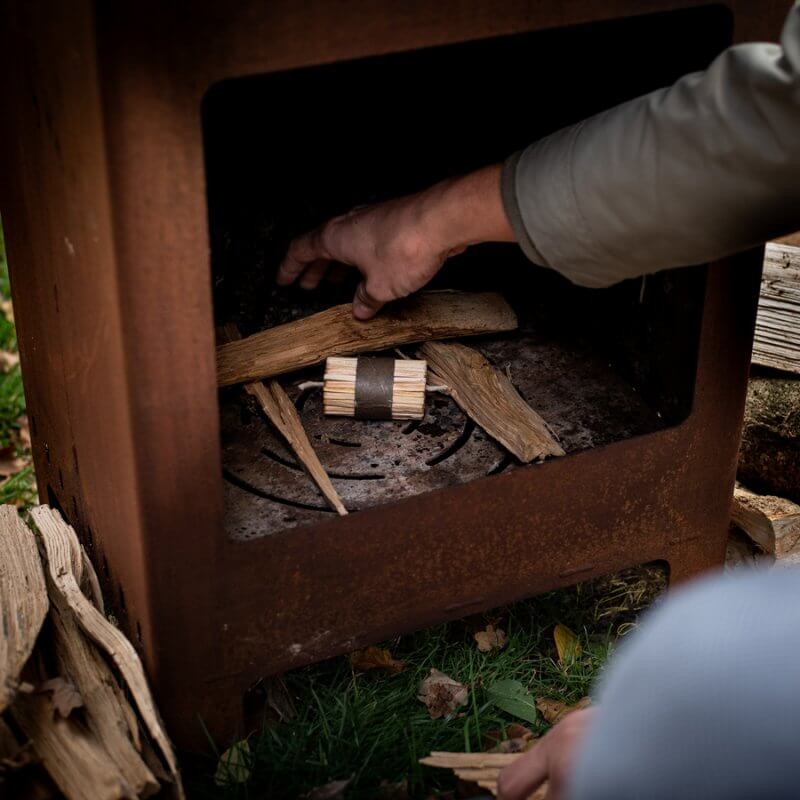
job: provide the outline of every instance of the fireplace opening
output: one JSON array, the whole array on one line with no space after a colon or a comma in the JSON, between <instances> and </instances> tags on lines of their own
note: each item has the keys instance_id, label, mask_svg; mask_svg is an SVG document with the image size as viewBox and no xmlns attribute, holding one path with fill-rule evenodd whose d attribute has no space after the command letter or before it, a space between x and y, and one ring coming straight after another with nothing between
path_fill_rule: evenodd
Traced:
<instances>
[{"instance_id":1,"label":"fireplace opening","mask_svg":"<svg viewBox=\"0 0 800 800\"><path fill-rule=\"evenodd\" d=\"M274 273L291 238L350 208L418 190L438 180L498 161L547 133L702 68L731 41L729 11L714 6L573 28L526 33L227 80L209 89L202 108L216 323L236 322L244 336L350 300L356 282L324 285L312 292L274 286ZM599 291L576 287L552 271L531 265L515 245L482 245L448 261L432 287L500 291L513 306L521 323L515 332L466 340L509 376L521 395L546 420L568 454L653 432L683 421L691 410L705 283L704 266L669 271ZM323 416L320 390L299 388L302 382L321 379L322 366L283 376L281 382L296 405L310 439L347 509L357 511L523 466L441 394L428 397L425 419L418 422L375 422ZM234 539L248 539L335 517L292 453L238 387L219 392L227 533Z\"/></svg>"}]
</instances>

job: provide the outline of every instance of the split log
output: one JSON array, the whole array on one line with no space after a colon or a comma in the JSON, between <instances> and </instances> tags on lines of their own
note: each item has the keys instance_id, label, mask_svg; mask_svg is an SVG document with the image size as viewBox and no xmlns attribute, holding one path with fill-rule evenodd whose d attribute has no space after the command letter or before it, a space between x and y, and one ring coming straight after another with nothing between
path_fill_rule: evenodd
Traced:
<instances>
[{"instance_id":1,"label":"split log","mask_svg":"<svg viewBox=\"0 0 800 800\"><path fill-rule=\"evenodd\" d=\"M31 517L36 526L46 555L48 583L59 607L70 611L79 627L114 665L121 675L141 717L145 729L157 747L161 758L167 766L177 796L183 798L183 790L175 756L149 689L139 657L132 645L123 634L106 619L81 591L79 584L83 560L75 531L64 522L58 513L46 506L39 506L31 510ZM40 745L39 740L26 730L27 734L36 740L37 750ZM106 757L106 766L110 766L110 760ZM36 707L31 712L39 712Z\"/></svg>"},{"instance_id":2,"label":"split log","mask_svg":"<svg viewBox=\"0 0 800 800\"><path fill-rule=\"evenodd\" d=\"M732 510L732 521L766 552L774 557L776 561L786 563L800 561L800 505L780 497L757 494L738 484L735 489Z\"/></svg>"},{"instance_id":3,"label":"split log","mask_svg":"<svg viewBox=\"0 0 800 800\"><path fill-rule=\"evenodd\" d=\"M0 714L10 704L16 694L22 669L32 653L38 635L47 613L49 603L40 559L34 535L23 522L14 506L0 506L0 554L3 564L0 574L0 620L2 624L0 631Z\"/></svg>"},{"instance_id":4,"label":"split log","mask_svg":"<svg viewBox=\"0 0 800 800\"><path fill-rule=\"evenodd\" d=\"M419 763L426 766L451 769L459 779L476 783L481 787L489 790L493 795L497 796L499 774L503 768L513 763L524 754L520 753L507 754L495 753L465 753L433 752L428 757L420 759ZM545 800L548 790L548 785L546 781L527 800Z\"/></svg>"},{"instance_id":5,"label":"split log","mask_svg":"<svg viewBox=\"0 0 800 800\"><path fill-rule=\"evenodd\" d=\"M430 292L417 295L391 305L370 321L359 321L353 318L351 304L339 305L305 318L271 328L241 340L220 345L217 349L218 382L222 386L263 379L321 363L329 356L352 355L423 341L512 330L518 326L516 316L506 301L497 293Z\"/></svg>"},{"instance_id":6,"label":"split log","mask_svg":"<svg viewBox=\"0 0 800 800\"><path fill-rule=\"evenodd\" d=\"M752 357L752 363L794 373L800 375L800 248L784 244L770 243L766 246Z\"/></svg>"},{"instance_id":7,"label":"split log","mask_svg":"<svg viewBox=\"0 0 800 800\"><path fill-rule=\"evenodd\" d=\"M420 348L419 354L426 359L435 382L446 384L453 399L468 416L524 463L550 456L561 456L565 454L544 421L521 397L507 376L495 369L484 356L474 349L455 343L429 342Z\"/></svg>"},{"instance_id":8,"label":"split log","mask_svg":"<svg viewBox=\"0 0 800 800\"><path fill-rule=\"evenodd\" d=\"M785 497L800 504L800 379L767 377L753 377L749 382L738 468L738 479L749 488L760 493Z\"/></svg>"},{"instance_id":9,"label":"split log","mask_svg":"<svg viewBox=\"0 0 800 800\"><path fill-rule=\"evenodd\" d=\"M245 384L245 390L256 399L264 413L288 444L307 473L317 486L328 504L340 515L345 516L348 512L319 459L305 431L297 409L277 379L270 379L266 383L259 380ZM230 342L241 340L241 336L237 326L233 322L220 327L219 335L221 341Z\"/></svg>"}]
</instances>

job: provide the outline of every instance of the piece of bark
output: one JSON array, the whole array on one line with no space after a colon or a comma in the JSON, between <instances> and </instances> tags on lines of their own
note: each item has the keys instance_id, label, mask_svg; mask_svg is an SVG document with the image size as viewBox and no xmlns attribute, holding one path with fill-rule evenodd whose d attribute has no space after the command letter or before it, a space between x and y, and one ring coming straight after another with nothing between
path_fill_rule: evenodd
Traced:
<instances>
[{"instance_id":1,"label":"piece of bark","mask_svg":"<svg viewBox=\"0 0 800 800\"><path fill-rule=\"evenodd\" d=\"M770 243L766 246L752 356L752 363L793 373L800 374L800 248L784 244Z\"/></svg>"},{"instance_id":2,"label":"piece of bark","mask_svg":"<svg viewBox=\"0 0 800 800\"><path fill-rule=\"evenodd\" d=\"M21 671L31 654L48 609L48 600L43 571L34 535L23 522L14 506L4 505L0 507L0 557L3 563L0 573L0 692L0 713L6 709L13 699L19 685Z\"/></svg>"},{"instance_id":3,"label":"piece of bark","mask_svg":"<svg viewBox=\"0 0 800 800\"><path fill-rule=\"evenodd\" d=\"M738 479L752 490L762 493L784 497L800 503L800 378L754 377L749 382L739 458Z\"/></svg>"},{"instance_id":4,"label":"piece of bark","mask_svg":"<svg viewBox=\"0 0 800 800\"><path fill-rule=\"evenodd\" d=\"M82 592L75 574L76 553L80 556L80 547L74 530L66 524L58 513L47 506L39 506L31 509L31 517L36 526L46 554L47 563L46 568L54 592L72 613L79 627L113 663L121 675L140 715L145 728L156 745L173 781L176 795L183 798L182 785L174 752L150 692L138 654L124 635L106 619Z\"/></svg>"},{"instance_id":5,"label":"piece of bark","mask_svg":"<svg viewBox=\"0 0 800 800\"><path fill-rule=\"evenodd\" d=\"M499 774L502 769L516 761L524 753L511 753L507 754L491 753L467 753L433 752L427 757L420 759L419 763L426 766L451 769L459 779L475 783L482 788L488 789L493 795L497 796ZM545 781L527 800L542 800L547 797L548 785Z\"/></svg>"},{"instance_id":6,"label":"piece of bark","mask_svg":"<svg viewBox=\"0 0 800 800\"><path fill-rule=\"evenodd\" d=\"M290 447L309 476L317 486L327 503L340 515L345 516L348 512L319 459L306 433L297 409L277 379L270 379L265 382L260 380L246 383L244 387L247 392L256 399L262 410ZM241 336L237 326L233 323L228 323L221 327L218 334L221 341L230 342L241 340Z\"/></svg>"},{"instance_id":7,"label":"piece of bark","mask_svg":"<svg viewBox=\"0 0 800 800\"><path fill-rule=\"evenodd\" d=\"M468 416L524 463L550 456L561 456L565 453L543 420L522 398L506 375L495 369L481 353L474 349L457 343L429 342L420 348L419 354L427 360L433 383L445 383L452 398Z\"/></svg>"},{"instance_id":8,"label":"piece of bark","mask_svg":"<svg viewBox=\"0 0 800 800\"><path fill-rule=\"evenodd\" d=\"M778 562L797 561L800 557L800 505L784 498L768 495L759 495L738 484L734 491L734 498L732 508L732 521L766 552L772 555Z\"/></svg>"},{"instance_id":9,"label":"piece of bark","mask_svg":"<svg viewBox=\"0 0 800 800\"><path fill-rule=\"evenodd\" d=\"M517 327L516 315L500 294L491 293L430 292L420 294L389 305L370 321L359 321L353 318L351 304L339 305L305 318L271 328L241 340L220 345L217 349L218 382L222 386L263 379L320 363L330 356L341 356L380 350L416 342L512 330Z\"/></svg>"}]
</instances>

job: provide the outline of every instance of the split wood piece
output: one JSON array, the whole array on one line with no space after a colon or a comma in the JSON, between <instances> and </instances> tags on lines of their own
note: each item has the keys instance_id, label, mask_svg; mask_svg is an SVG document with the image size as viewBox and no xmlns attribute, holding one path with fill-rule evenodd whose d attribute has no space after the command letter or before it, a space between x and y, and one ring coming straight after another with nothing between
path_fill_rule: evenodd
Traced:
<instances>
[{"instance_id":1,"label":"split wood piece","mask_svg":"<svg viewBox=\"0 0 800 800\"><path fill-rule=\"evenodd\" d=\"M296 407L276 378L265 383L259 380L245 384L245 390L256 399L264 413L286 441L307 473L319 489L327 503L341 516L347 515L347 510L318 457L306 433ZM241 339L241 335L235 323L228 323L219 329L219 337L221 341L234 342Z\"/></svg>"},{"instance_id":2,"label":"split wood piece","mask_svg":"<svg viewBox=\"0 0 800 800\"><path fill-rule=\"evenodd\" d=\"M462 780L473 782L497 795L498 780L500 771L516 761L523 753L504 754L498 753L467 753L433 752L430 756L420 759L420 764L427 766L450 769ZM527 800L544 800L547 794L548 784L544 782Z\"/></svg>"},{"instance_id":3,"label":"split wood piece","mask_svg":"<svg viewBox=\"0 0 800 800\"><path fill-rule=\"evenodd\" d=\"M64 718L54 712L51 700L44 693L18 694L11 711L13 720L33 743L43 766L65 797L71 800L135 800L132 787L125 782L100 741L81 724L72 717Z\"/></svg>"},{"instance_id":4,"label":"split wood piece","mask_svg":"<svg viewBox=\"0 0 800 800\"><path fill-rule=\"evenodd\" d=\"M358 354L416 342L513 330L517 327L516 315L500 294L492 293L429 292L417 295L386 307L380 314L367 322L354 319L351 304L339 305L305 318L271 328L236 342L221 344L217 349L218 382L222 386L263 379L320 363L330 356Z\"/></svg>"},{"instance_id":5,"label":"split wood piece","mask_svg":"<svg viewBox=\"0 0 800 800\"><path fill-rule=\"evenodd\" d=\"M14 506L0 506L0 557L4 565L0 571L0 620L2 624L0 631L0 714L12 702L19 685L21 671L31 655L38 635L47 613L49 603L39 553L34 535L23 522Z\"/></svg>"},{"instance_id":6,"label":"split wood piece","mask_svg":"<svg viewBox=\"0 0 800 800\"><path fill-rule=\"evenodd\" d=\"M520 460L525 463L551 456L563 456L565 452L548 428L545 422L523 399L506 376L494 368L483 355L474 349L457 343L427 342L418 352L426 359L435 382L446 384L453 399L465 413Z\"/></svg>"},{"instance_id":7,"label":"split wood piece","mask_svg":"<svg viewBox=\"0 0 800 800\"><path fill-rule=\"evenodd\" d=\"M734 498L732 508L732 521L765 551L784 563L800 561L800 505L786 499L769 495L759 495L738 484L734 491Z\"/></svg>"},{"instance_id":8,"label":"split wood piece","mask_svg":"<svg viewBox=\"0 0 800 800\"><path fill-rule=\"evenodd\" d=\"M36 526L46 554L47 570L54 591L72 612L76 621L85 634L110 658L123 678L139 712L145 728L156 745L173 781L176 795L183 798L182 786L174 752L150 692L138 654L125 636L104 617L82 592L72 566L75 553L81 550L74 530L66 524L58 513L47 506L39 506L31 509L31 517Z\"/></svg>"},{"instance_id":9,"label":"split wood piece","mask_svg":"<svg viewBox=\"0 0 800 800\"><path fill-rule=\"evenodd\" d=\"M427 363L421 360L380 358L329 357L326 361L323 388L323 410L326 415L357 417L363 419L423 419L425 410Z\"/></svg>"},{"instance_id":10,"label":"split wood piece","mask_svg":"<svg viewBox=\"0 0 800 800\"><path fill-rule=\"evenodd\" d=\"M786 244L769 243L766 247L753 348L752 363L800 374L800 248Z\"/></svg>"}]
</instances>

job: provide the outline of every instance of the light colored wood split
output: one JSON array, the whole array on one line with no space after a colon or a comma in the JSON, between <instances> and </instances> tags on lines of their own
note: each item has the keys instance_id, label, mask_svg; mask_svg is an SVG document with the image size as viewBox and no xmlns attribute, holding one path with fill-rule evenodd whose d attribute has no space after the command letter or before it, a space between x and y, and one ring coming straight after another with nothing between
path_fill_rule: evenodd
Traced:
<instances>
[{"instance_id":1,"label":"light colored wood split","mask_svg":"<svg viewBox=\"0 0 800 800\"><path fill-rule=\"evenodd\" d=\"M255 398L264 413L290 447L309 476L319 489L326 502L341 516L345 516L348 512L322 464L307 435L296 407L276 378L263 382L259 380L245 384L245 390ZM218 330L218 339L225 342L234 342L242 339L238 327L233 323L227 323Z\"/></svg>"},{"instance_id":2,"label":"light colored wood split","mask_svg":"<svg viewBox=\"0 0 800 800\"><path fill-rule=\"evenodd\" d=\"M353 318L351 304L336 306L314 315L268 329L241 340L222 344L217 347L218 382L222 386L263 379L323 362L329 356L349 355L386 349L399 345L423 341L512 330L517 327L516 315L500 294L492 293L430 292L420 294L389 306L372 320L360 321Z\"/></svg>"},{"instance_id":3,"label":"light colored wood split","mask_svg":"<svg viewBox=\"0 0 800 800\"><path fill-rule=\"evenodd\" d=\"M81 591L73 570L73 558L78 540L73 529L65 523L58 513L47 506L40 506L31 510L31 517L36 526L46 554L48 576L54 594L72 613L81 630L110 658L125 682L148 733L157 746L173 780L177 796L183 797L182 786L175 755L150 692L138 654L124 635L106 619Z\"/></svg>"},{"instance_id":4,"label":"light colored wood split","mask_svg":"<svg viewBox=\"0 0 800 800\"><path fill-rule=\"evenodd\" d=\"M752 357L752 363L800 374L800 247L772 242L766 246Z\"/></svg>"},{"instance_id":5,"label":"light colored wood split","mask_svg":"<svg viewBox=\"0 0 800 800\"><path fill-rule=\"evenodd\" d=\"M778 561L789 559L794 561L800 558L800 506L790 500L770 495L759 495L739 484L735 487L732 508L732 521L763 549Z\"/></svg>"},{"instance_id":6,"label":"light colored wood split","mask_svg":"<svg viewBox=\"0 0 800 800\"><path fill-rule=\"evenodd\" d=\"M545 421L522 398L505 374L495 369L481 353L474 349L458 343L426 342L418 352L427 360L432 377L449 387L449 394L462 410L489 434L524 463L552 456L564 456L564 451L549 429Z\"/></svg>"},{"instance_id":7,"label":"light colored wood split","mask_svg":"<svg viewBox=\"0 0 800 800\"><path fill-rule=\"evenodd\" d=\"M10 505L2 505L0 509L0 598L0 706L0 713L5 710L12 701L19 687L20 673L31 654L48 609L48 600L44 577L35 537L20 518L17 509Z\"/></svg>"}]
</instances>

